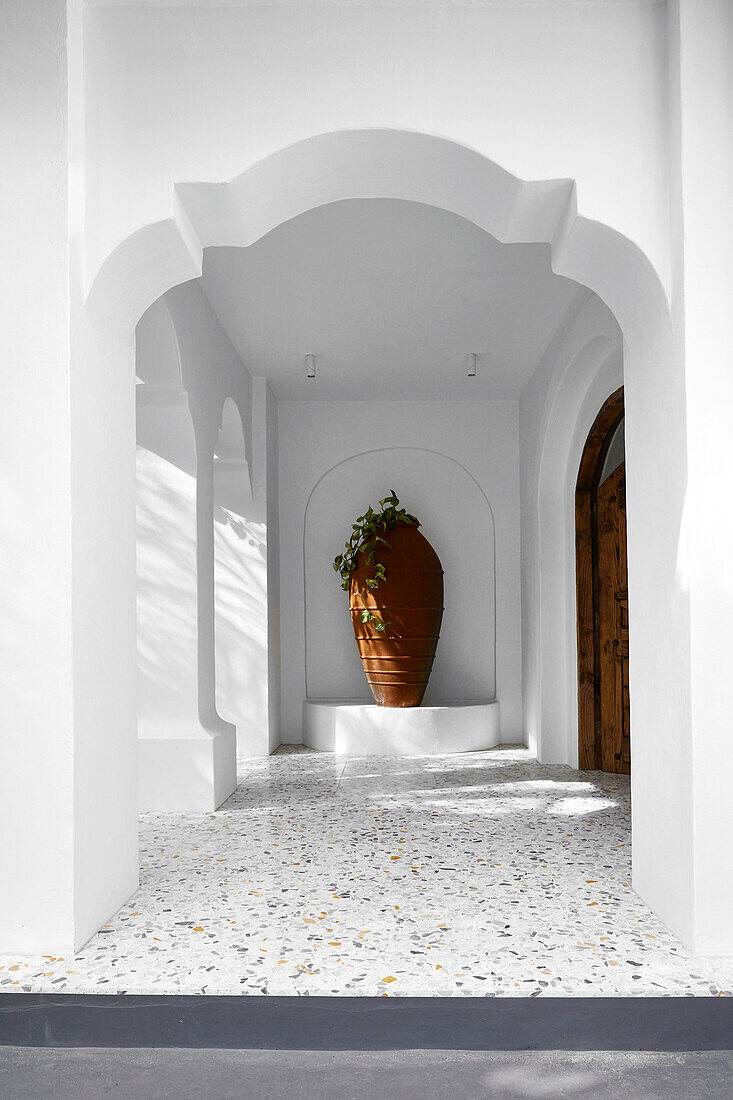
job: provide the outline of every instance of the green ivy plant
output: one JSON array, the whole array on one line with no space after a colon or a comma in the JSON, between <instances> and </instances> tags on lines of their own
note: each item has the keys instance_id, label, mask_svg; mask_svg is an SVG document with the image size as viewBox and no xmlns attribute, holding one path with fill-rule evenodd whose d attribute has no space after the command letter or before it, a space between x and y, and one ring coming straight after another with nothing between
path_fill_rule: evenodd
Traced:
<instances>
[{"instance_id":1,"label":"green ivy plant","mask_svg":"<svg viewBox=\"0 0 733 1100\"><path fill-rule=\"evenodd\" d=\"M341 577L341 588L349 590L352 575L356 568L359 551L365 555L367 563L373 566L373 576L365 578L367 587L372 590L377 589L386 578L385 566L376 559L380 544L389 548L390 544L383 535L400 525L419 526L419 520L399 507L399 500L392 488L390 495L379 502L380 511L375 512L372 506L352 524L352 532L345 546L345 552L336 556L332 564L334 569ZM371 624L376 631L383 632L390 625L367 607L361 590L356 590L363 607L360 616L362 622Z\"/></svg>"}]
</instances>

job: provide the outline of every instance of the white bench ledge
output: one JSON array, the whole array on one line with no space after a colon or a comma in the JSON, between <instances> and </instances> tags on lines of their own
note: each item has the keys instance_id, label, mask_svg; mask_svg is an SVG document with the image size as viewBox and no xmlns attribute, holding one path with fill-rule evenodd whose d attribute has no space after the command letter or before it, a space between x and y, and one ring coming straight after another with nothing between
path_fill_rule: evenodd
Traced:
<instances>
[{"instance_id":1,"label":"white bench ledge","mask_svg":"<svg viewBox=\"0 0 733 1100\"><path fill-rule=\"evenodd\" d=\"M370 755L419 756L485 750L500 743L500 714L498 701L444 702L412 708L389 708L370 703L347 700L306 700L303 705L303 744L314 749L346 755Z\"/></svg>"}]
</instances>

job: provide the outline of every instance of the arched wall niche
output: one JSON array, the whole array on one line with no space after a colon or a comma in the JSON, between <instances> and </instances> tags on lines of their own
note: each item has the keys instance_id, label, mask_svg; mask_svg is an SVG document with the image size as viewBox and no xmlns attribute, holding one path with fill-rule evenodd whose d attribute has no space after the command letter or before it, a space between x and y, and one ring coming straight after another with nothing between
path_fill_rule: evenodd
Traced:
<instances>
[{"instance_id":1,"label":"arched wall niche","mask_svg":"<svg viewBox=\"0 0 733 1100\"><path fill-rule=\"evenodd\" d=\"M227 395L222 406L220 417L220 423L218 436L214 451L215 458L224 461L233 461L246 462L244 431L241 414L234 399Z\"/></svg>"},{"instance_id":2,"label":"arched wall niche","mask_svg":"<svg viewBox=\"0 0 733 1100\"><path fill-rule=\"evenodd\" d=\"M306 692L307 698L371 699L353 637L346 594L341 590L331 565L356 517L394 488L404 506L420 518L423 532L439 555L445 572L444 615L439 645L425 703L496 698L496 587L494 518L489 501L474 477L458 462L440 452L416 448L385 448L353 455L325 472L314 487L306 505L303 536L303 565Z\"/></svg>"},{"instance_id":3,"label":"arched wall niche","mask_svg":"<svg viewBox=\"0 0 733 1100\"><path fill-rule=\"evenodd\" d=\"M241 413L233 397L227 396L224 400L221 412L221 421L213 458L214 470L214 489L215 503L242 517L248 515L252 502L252 486L249 465L247 458L244 428Z\"/></svg>"},{"instance_id":4,"label":"arched wall niche","mask_svg":"<svg viewBox=\"0 0 733 1100\"><path fill-rule=\"evenodd\" d=\"M186 392L183 386L181 352L175 325L164 294L149 306L140 319L135 330L136 412L136 443L190 476L195 476L196 464L195 440Z\"/></svg>"}]
</instances>

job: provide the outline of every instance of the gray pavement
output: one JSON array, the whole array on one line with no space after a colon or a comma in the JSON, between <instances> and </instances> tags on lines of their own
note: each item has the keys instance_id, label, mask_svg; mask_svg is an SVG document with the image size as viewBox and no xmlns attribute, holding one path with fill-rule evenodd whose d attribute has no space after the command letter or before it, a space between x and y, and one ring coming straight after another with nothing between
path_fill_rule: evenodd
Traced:
<instances>
[{"instance_id":1,"label":"gray pavement","mask_svg":"<svg viewBox=\"0 0 733 1100\"><path fill-rule=\"evenodd\" d=\"M618 1052L467 1052L445 1051L333 1052L143 1049L48 1049L0 1047L0 1097L4 1100L90 1100L114 1096L127 1100L228 1100L232 1098L283 1100L300 1097L327 1100L479 1100L484 1097L517 1100L571 1097L592 1100L692 1100L733 1097L733 1052L676 1053Z\"/></svg>"}]
</instances>

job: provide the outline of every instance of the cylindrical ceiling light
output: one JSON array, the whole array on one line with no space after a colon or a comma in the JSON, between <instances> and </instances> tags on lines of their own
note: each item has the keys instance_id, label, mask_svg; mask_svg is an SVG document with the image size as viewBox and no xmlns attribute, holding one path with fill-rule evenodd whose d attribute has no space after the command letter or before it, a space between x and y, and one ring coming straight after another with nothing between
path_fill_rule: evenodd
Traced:
<instances>
[{"instance_id":1,"label":"cylindrical ceiling light","mask_svg":"<svg viewBox=\"0 0 733 1100\"><path fill-rule=\"evenodd\" d=\"M305 356L307 378L316 378L315 363L315 357L312 353Z\"/></svg>"},{"instance_id":2,"label":"cylindrical ceiling light","mask_svg":"<svg viewBox=\"0 0 733 1100\"><path fill-rule=\"evenodd\" d=\"M477 353L469 353L467 356L467 377L475 377L477 372Z\"/></svg>"}]
</instances>

